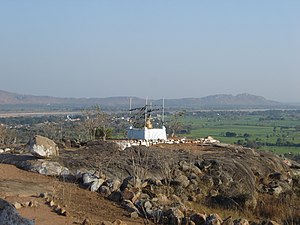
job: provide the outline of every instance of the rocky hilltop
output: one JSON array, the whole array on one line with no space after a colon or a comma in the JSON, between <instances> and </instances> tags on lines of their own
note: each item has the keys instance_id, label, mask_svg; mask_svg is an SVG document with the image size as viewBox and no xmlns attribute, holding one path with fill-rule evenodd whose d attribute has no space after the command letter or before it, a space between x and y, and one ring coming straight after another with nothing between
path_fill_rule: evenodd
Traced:
<instances>
[{"instance_id":1,"label":"rocky hilltop","mask_svg":"<svg viewBox=\"0 0 300 225\"><path fill-rule=\"evenodd\" d=\"M0 154L0 161L14 164L24 169L38 172L51 175L55 175L54 170L59 175L74 182L79 182L82 186L98 193L108 199L117 203L126 209L131 217L143 217L156 223L169 224L198 224L202 225L215 224L300 224L299 208L300 202L300 164L267 152L262 152L239 146L218 143L209 145L198 144L161 144L148 147L142 146L135 146L127 148L121 148L117 143L97 141L88 143L77 149L68 149L60 150L60 154L47 160L37 159L33 156L25 158L22 154Z\"/></svg>"}]
</instances>

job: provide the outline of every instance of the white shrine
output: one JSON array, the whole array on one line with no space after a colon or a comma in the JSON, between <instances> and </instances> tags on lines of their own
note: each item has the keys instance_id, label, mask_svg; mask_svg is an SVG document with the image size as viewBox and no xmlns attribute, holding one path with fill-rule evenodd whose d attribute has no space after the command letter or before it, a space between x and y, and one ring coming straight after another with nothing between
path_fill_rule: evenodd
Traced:
<instances>
[{"instance_id":1,"label":"white shrine","mask_svg":"<svg viewBox=\"0 0 300 225\"><path fill-rule=\"evenodd\" d=\"M142 122L144 124L139 124L138 128L134 127L134 125L130 126L128 130L127 131L127 138L130 140L149 140L153 141L162 140L167 140L166 127L163 125L164 121L164 101L163 99L162 116L162 124L161 128L153 128L152 121L151 112L156 110L158 109L152 109L151 105L147 105L147 100L146 98L146 103L144 107L139 108L131 109L131 99L130 102L130 112L133 111L138 110L138 117L143 119Z\"/></svg>"}]
</instances>

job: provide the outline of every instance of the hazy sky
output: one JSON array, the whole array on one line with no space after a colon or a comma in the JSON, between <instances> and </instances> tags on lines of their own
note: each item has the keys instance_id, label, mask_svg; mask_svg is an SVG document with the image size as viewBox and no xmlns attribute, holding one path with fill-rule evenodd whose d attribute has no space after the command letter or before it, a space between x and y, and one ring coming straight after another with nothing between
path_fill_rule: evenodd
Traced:
<instances>
[{"instance_id":1,"label":"hazy sky","mask_svg":"<svg viewBox=\"0 0 300 225\"><path fill-rule=\"evenodd\" d=\"M64 97L94 97L131 96L157 98L202 97L213 94L230 94L247 93L264 96L269 99L287 102L300 102L300 0L294 0L193 0L134 0L99 0L95 1L57 0L40 1L20 0L0 0L0 89L24 94L45 95Z\"/></svg>"}]
</instances>

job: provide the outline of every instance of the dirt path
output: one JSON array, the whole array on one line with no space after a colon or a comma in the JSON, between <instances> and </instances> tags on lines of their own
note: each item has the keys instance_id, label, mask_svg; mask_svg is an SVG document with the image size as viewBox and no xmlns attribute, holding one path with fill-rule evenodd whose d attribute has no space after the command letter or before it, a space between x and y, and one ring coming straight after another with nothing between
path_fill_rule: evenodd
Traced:
<instances>
[{"instance_id":1,"label":"dirt path","mask_svg":"<svg viewBox=\"0 0 300 225\"><path fill-rule=\"evenodd\" d=\"M21 170L12 165L0 164L0 197L3 198L12 203L17 202L25 204L31 201L37 206L29 207L30 206L24 207L18 210L20 214L29 219L35 219L35 224L38 225L81 224L84 219L87 218L95 224L101 224L101 221L112 221L119 219L125 222L129 225L138 224L146 224L142 219L133 219L128 217L126 211L118 206L100 196L101 195L80 188L75 184L68 183L59 181L55 178L41 175ZM44 198L38 197L40 193L44 193L47 192L54 196L54 201L55 203L65 207L67 211L67 216L62 216L57 214L52 207L47 204Z\"/></svg>"}]
</instances>

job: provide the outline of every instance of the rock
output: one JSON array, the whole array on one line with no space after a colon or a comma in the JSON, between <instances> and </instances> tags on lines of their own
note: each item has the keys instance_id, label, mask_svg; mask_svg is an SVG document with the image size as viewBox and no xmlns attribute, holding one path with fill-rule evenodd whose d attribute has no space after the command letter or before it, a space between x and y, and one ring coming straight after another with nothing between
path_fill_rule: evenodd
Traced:
<instances>
[{"instance_id":1,"label":"rock","mask_svg":"<svg viewBox=\"0 0 300 225\"><path fill-rule=\"evenodd\" d=\"M170 201L166 195L162 194L158 194L157 196L158 202L160 205L166 205L170 203Z\"/></svg>"},{"instance_id":2,"label":"rock","mask_svg":"<svg viewBox=\"0 0 300 225\"><path fill-rule=\"evenodd\" d=\"M128 225L126 223L118 219L114 221L113 224L114 225Z\"/></svg>"},{"instance_id":3,"label":"rock","mask_svg":"<svg viewBox=\"0 0 300 225\"><path fill-rule=\"evenodd\" d=\"M114 225L114 223L109 221L103 221L102 220L101 225Z\"/></svg>"},{"instance_id":4,"label":"rock","mask_svg":"<svg viewBox=\"0 0 300 225\"><path fill-rule=\"evenodd\" d=\"M138 177L132 176L128 176L128 177L124 179L120 187L121 192L122 191L126 190L124 189L127 188L129 189L133 187L140 187L141 185L141 181Z\"/></svg>"},{"instance_id":5,"label":"rock","mask_svg":"<svg viewBox=\"0 0 300 225\"><path fill-rule=\"evenodd\" d=\"M267 221L263 221L262 224L263 225L281 225L275 221L271 220L265 220Z\"/></svg>"},{"instance_id":6,"label":"rock","mask_svg":"<svg viewBox=\"0 0 300 225\"><path fill-rule=\"evenodd\" d=\"M177 208L175 207L173 207L169 209L166 213L166 214L169 219L169 224L180 225L183 218L184 218L184 214Z\"/></svg>"},{"instance_id":7,"label":"rock","mask_svg":"<svg viewBox=\"0 0 300 225\"><path fill-rule=\"evenodd\" d=\"M282 176L283 175L279 172L275 172L271 174L269 174L269 178L272 179L280 180Z\"/></svg>"},{"instance_id":8,"label":"rock","mask_svg":"<svg viewBox=\"0 0 300 225\"><path fill-rule=\"evenodd\" d=\"M3 149L0 149L0 154L5 152L4 151Z\"/></svg>"},{"instance_id":9,"label":"rock","mask_svg":"<svg viewBox=\"0 0 300 225\"><path fill-rule=\"evenodd\" d=\"M16 208L14 209L18 209L22 208L22 204L18 202L14 202L12 205Z\"/></svg>"},{"instance_id":10,"label":"rock","mask_svg":"<svg viewBox=\"0 0 300 225\"><path fill-rule=\"evenodd\" d=\"M99 177L94 174L90 173L84 173L82 176L83 184L86 186L90 186L91 184L99 179Z\"/></svg>"},{"instance_id":11,"label":"rock","mask_svg":"<svg viewBox=\"0 0 300 225\"><path fill-rule=\"evenodd\" d=\"M55 205L54 201L52 201L54 200L50 201L49 205L51 206L51 207Z\"/></svg>"},{"instance_id":12,"label":"rock","mask_svg":"<svg viewBox=\"0 0 300 225\"><path fill-rule=\"evenodd\" d=\"M144 204L144 208L147 209L151 209L152 207L152 205L150 201L145 201Z\"/></svg>"},{"instance_id":13,"label":"rock","mask_svg":"<svg viewBox=\"0 0 300 225\"><path fill-rule=\"evenodd\" d=\"M200 176L202 173L201 169L194 164L188 163L186 161L182 161L178 164L180 164L182 171L186 172L190 172L195 174L196 176Z\"/></svg>"},{"instance_id":14,"label":"rock","mask_svg":"<svg viewBox=\"0 0 300 225\"><path fill-rule=\"evenodd\" d=\"M31 153L35 156L39 158L49 158L53 156L58 156L59 154L59 150L57 144L53 141L45 137L39 135L35 135L34 137L30 139L27 146Z\"/></svg>"},{"instance_id":15,"label":"rock","mask_svg":"<svg viewBox=\"0 0 300 225\"><path fill-rule=\"evenodd\" d=\"M68 215L67 211L65 210L67 209L61 208L58 213L60 214L58 215L67 216Z\"/></svg>"},{"instance_id":16,"label":"rock","mask_svg":"<svg viewBox=\"0 0 300 225\"><path fill-rule=\"evenodd\" d=\"M116 192L112 192L108 197L109 200L119 203L117 202L121 202L122 198L122 193L118 191L114 191Z\"/></svg>"},{"instance_id":17,"label":"rock","mask_svg":"<svg viewBox=\"0 0 300 225\"><path fill-rule=\"evenodd\" d=\"M27 166L27 170L41 174L51 176L62 176L69 175L70 173L68 169L68 168L62 166L57 162L50 161L39 159Z\"/></svg>"},{"instance_id":18,"label":"rock","mask_svg":"<svg viewBox=\"0 0 300 225\"><path fill-rule=\"evenodd\" d=\"M133 191L131 191L126 188L122 193L122 195L123 199L128 200L132 200L133 199L135 195Z\"/></svg>"},{"instance_id":19,"label":"rock","mask_svg":"<svg viewBox=\"0 0 300 225\"><path fill-rule=\"evenodd\" d=\"M130 201L128 200L124 200L121 205L128 211L131 212L137 211L135 212L139 213L139 211L135 205Z\"/></svg>"},{"instance_id":20,"label":"rock","mask_svg":"<svg viewBox=\"0 0 300 225\"><path fill-rule=\"evenodd\" d=\"M270 192L274 195L278 196L281 192L282 193L283 190L281 186L279 186L271 188Z\"/></svg>"},{"instance_id":21,"label":"rock","mask_svg":"<svg viewBox=\"0 0 300 225\"><path fill-rule=\"evenodd\" d=\"M131 213L130 212L130 217L133 218L138 218L139 216L137 212L135 211Z\"/></svg>"},{"instance_id":22,"label":"rock","mask_svg":"<svg viewBox=\"0 0 300 225\"><path fill-rule=\"evenodd\" d=\"M202 178L202 180L207 187L213 187L214 185L214 181L212 177L208 175L204 175Z\"/></svg>"},{"instance_id":23,"label":"rock","mask_svg":"<svg viewBox=\"0 0 300 225\"><path fill-rule=\"evenodd\" d=\"M170 200L173 202L178 203L182 203L182 198L181 197L183 196L180 197L174 194L170 196Z\"/></svg>"},{"instance_id":24,"label":"rock","mask_svg":"<svg viewBox=\"0 0 300 225\"><path fill-rule=\"evenodd\" d=\"M48 193L46 192L42 192L44 193L40 193L39 197L43 198L47 198L48 197Z\"/></svg>"},{"instance_id":25,"label":"rock","mask_svg":"<svg viewBox=\"0 0 300 225\"><path fill-rule=\"evenodd\" d=\"M64 141L65 148L70 149L72 147L71 142L71 140L69 139L63 139L63 143Z\"/></svg>"},{"instance_id":26,"label":"rock","mask_svg":"<svg viewBox=\"0 0 300 225\"><path fill-rule=\"evenodd\" d=\"M84 220L81 225L92 225L92 224L88 218L84 219Z\"/></svg>"},{"instance_id":27,"label":"rock","mask_svg":"<svg viewBox=\"0 0 300 225\"><path fill-rule=\"evenodd\" d=\"M131 147L131 144L127 142L114 142L118 145L119 149L119 150L124 151L126 148Z\"/></svg>"},{"instance_id":28,"label":"rock","mask_svg":"<svg viewBox=\"0 0 300 225\"><path fill-rule=\"evenodd\" d=\"M231 216L225 219L224 220L222 224L223 225L234 225L234 223L232 217Z\"/></svg>"},{"instance_id":29,"label":"rock","mask_svg":"<svg viewBox=\"0 0 300 225\"><path fill-rule=\"evenodd\" d=\"M190 182L188 178L184 175L181 175L177 176L174 180L174 181L184 188L186 188L189 184Z\"/></svg>"},{"instance_id":30,"label":"rock","mask_svg":"<svg viewBox=\"0 0 300 225\"><path fill-rule=\"evenodd\" d=\"M159 224L160 223L163 216L163 211L161 209L156 208L154 209L149 210L151 209L146 209L146 212L148 216L148 218L152 218L155 224Z\"/></svg>"},{"instance_id":31,"label":"rock","mask_svg":"<svg viewBox=\"0 0 300 225\"><path fill-rule=\"evenodd\" d=\"M210 196L214 197L218 195L218 193L219 195L218 190L216 190L212 189L211 191L210 189L210 193L209 191Z\"/></svg>"},{"instance_id":32,"label":"rock","mask_svg":"<svg viewBox=\"0 0 300 225\"><path fill-rule=\"evenodd\" d=\"M194 214L190 216L190 220L192 221L197 225L204 225L206 221L206 216L205 214L197 213L195 214Z\"/></svg>"},{"instance_id":33,"label":"rock","mask_svg":"<svg viewBox=\"0 0 300 225\"><path fill-rule=\"evenodd\" d=\"M107 179L103 184L103 186L107 186L110 190L111 192L119 190L121 183L119 179Z\"/></svg>"},{"instance_id":34,"label":"rock","mask_svg":"<svg viewBox=\"0 0 300 225\"><path fill-rule=\"evenodd\" d=\"M97 179L95 182L94 180L90 186L90 190L93 192L97 191L104 182L104 180L102 179Z\"/></svg>"},{"instance_id":35,"label":"rock","mask_svg":"<svg viewBox=\"0 0 300 225\"><path fill-rule=\"evenodd\" d=\"M219 215L217 214L212 214L208 216L206 221L205 225L221 225L223 221Z\"/></svg>"},{"instance_id":36,"label":"rock","mask_svg":"<svg viewBox=\"0 0 300 225\"><path fill-rule=\"evenodd\" d=\"M234 225L249 225L249 221L243 218L236 220L234 220Z\"/></svg>"},{"instance_id":37,"label":"rock","mask_svg":"<svg viewBox=\"0 0 300 225\"><path fill-rule=\"evenodd\" d=\"M99 192L105 196L106 197L108 197L111 193L110 189L109 188L109 187L103 185L99 188Z\"/></svg>"},{"instance_id":38,"label":"rock","mask_svg":"<svg viewBox=\"0 0 300 225\"><path fill-rule=\"evenodd\" d=\"M113 225L113 223L109 221L103 221L102 220L101 225Z\"/></svg>"},{"instance_id":39,"label":"rock","mask_svg":"<svg viewBox=\"0 0 300 225\"><path fill-rule=\"evenodd\" d=\"M31 201L24 203L29 206L27 207L37 207L38 206L38 202L34 201Z\"/></svg>"},{"instance_id":40,"label":"rock","mask_svg":"<svg viewBox=\"0 0 300 225\"><path fill-rule=\"evenodd\" d=\"M34 225L34 222L25 218L24 218L18 214L17 210L8 202L0 198L0 218L1 224L10 225Z\"/></svg>"}]
</instances>

